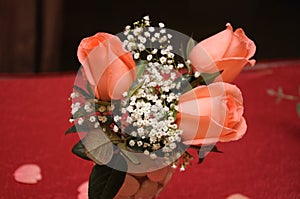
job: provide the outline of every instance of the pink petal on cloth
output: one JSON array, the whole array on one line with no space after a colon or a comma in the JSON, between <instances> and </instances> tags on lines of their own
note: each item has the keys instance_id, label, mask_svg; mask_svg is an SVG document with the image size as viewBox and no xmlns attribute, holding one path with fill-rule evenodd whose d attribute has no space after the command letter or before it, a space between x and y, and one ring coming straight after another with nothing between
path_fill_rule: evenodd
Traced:
<instances>
[{"instance_id":1,"label":"pink petal on cloth","mask_svg":"<svg viewBox=\"0 0 300 199\"><path fill-rule=\"evenodd\" d=\"M88 183L90 182L86 181L84 182L79 186L77 190L79 193L77 198L80 199L88 199Z\"/></svg>"},{"instance_id":2,"label":"pink petal on cloth","mask_svg":"<svg viewBox=\"0 0 300 199\"><path fill-rule=\"evenodd\" d=\"M237 193L235 194L233 194L227 197L226 199L250 199L250 198L244 195Z\"/></svg>"},{"instance_id":3,"label":"pink petal on cloth","mask_svg":"<svg viewBox=\"0 0 300 199\"><path fill-rule=\"evenodd\" d=\"M35 184L40 180L42 179L41 170L39 166L35 164L25 164L16 169L14 173L14 177L17 182L28 184Z\"/></svg>"}]
</instances>

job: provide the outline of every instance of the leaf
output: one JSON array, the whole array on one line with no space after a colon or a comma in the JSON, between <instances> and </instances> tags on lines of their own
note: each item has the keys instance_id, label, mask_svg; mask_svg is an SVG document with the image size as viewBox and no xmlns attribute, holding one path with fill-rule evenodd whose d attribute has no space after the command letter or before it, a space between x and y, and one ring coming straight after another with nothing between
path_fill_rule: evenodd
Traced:
<instances>
[{"instance_id":1,"label":"leaf","mask_svg":"<svg viewBox=\"0 0 300 199\"><path fill-rule=\"evenodd\" d=\"M85 90L75 85L73 86L74 90L75 90L87 98L94 98L92 96L88 94Z\"/></svg>"},{"instance_id":2,"label":"leaf","mask_svg":"<svg viewBox=\"0 0 300 199\"><path fill-rule=\"evenodd\" d=\"M137 62L136 63L137 73L136 78L140 77L143 73L146 65L147 65L147 61L145 60L141 60Z\"/></svg>"},{"instance_id":3,"label":"leaf","mask_svg":"<svg viewBox=\"0 0 300 199\"><path fill-rule=\"evenodd\" d=\"M224 153L222 151L218 150L219 149L215 146L217 145L207 145L205 146L199 146L198 149L198 158L199 158L198 162L199 164L203 162L205 158L209 153L210 152Z\"/></svg>"},{"instance_id":4,"label":"leaf","mask_svg":"<svg viewBox=\"0 0 300 199\"><path fill-rule=\"evenodd\" d=\"M111 167L109 167L105 165L96 165L94 166L90 175L89 182L89 186L88 193L89 199L112 199L118 192L124 182L126 174L126 172L122 171L116 170L114 166L121 165L127 169L126 161L125 160L122 156L118 154L119 155L115 155L110 163Z\"/></svg>"},{"instance_id":5,"label":"leaf","mask_svg":"<svg viewBox=\"0 0 300 199\"><path fill-rule=\"evenodd\" d=\"M105 133L99 130L91 130L82 141L86 150L86 155L91 159L98 164L107 164L112 159L113 153L114 152L113 145L109 138L105 135Z\"/></svg>"},{"instance_id":6,"label":"leaf","mask_svg":"<svg viewBox=\"0 0 300 199\"><path fill-rule=\"evenodd\" d=\"M297 103L297 111L299 118L300 116L300 103Z\"/></svg>"},{"instance_id":7,"label":"leaf","mask_svg":"<svg viewBox=\"0 0 300 199\"><path fill-rule=\"evenodd\" d=\"M65 135L72 133L82 132L86 132L90 129L86 126L80 125L75 125L75 124L69 128L65 133Z\"/></svg>"},{"instance_id":8,"label":"leaf","mask_svg":"<svg viewBox=\"0 0 300 199\"><path fill-rule=\"evenodd\" d=\"M190 53L196 44L193 38L191 37L193 36L191 36L187 44L186 50L186 54L187 58L188 59L190 55Z\"/></svg>"},{"instance_id":9,"label":"leaf","mask_svg":"<svg viewBox=\"0 0 300 199\"><path fill-rule=\"evenodd\" d=\"M144 81L139 82L137 85L136 85L131 88L128 95L128 98L132 96L144 83Z\"/></svg>"},{"instance_id":10,"label":"leaf","mask_svg":"<svg viewBox=\"0 0 300 199\"><path fill-rule=\"evenodd\" d=\"M217 77L224 71L222 70L211 74L209 73L201 73L201 75L197 78L191 82L191 85L193 88L197 86L198 84L203 85L207 85L212 83L215 79Z\"/></svg>"},{"instance_id":11,"label":"leaf","mask_svg":"<svg viewBox=\"0 0 300 199\"><path fill-rule=\"evenodd\" d=\"M88 91L90 96L94 96L95 95L93 90L92 89L92 88L89 82L87 82L86 85L87 91Z\"/></svg>"},{"instance_id":12,"label":"leaf","mask_svg":"<svg viewBox=\"0 0 300 199\"><path fill-rule=\"evenodd\" d=\"M85 151L86 153L86 150L82 142L83 141L79 141L76 145L74 145L72 149L72 153L73 153L79 157L86 160L92 160L86 155Z\"/></svg>"},{"instance_id":13,"label":"leaf","mask_svg":"<svg viewBox=\"0 0 300 199\"><path fill-rule=\"evenodd\" d=\"M130 151L126 150L126 146L125 143L119 143L118 146L119 148L126 158L128 158L132 163L137 165L140 164L139 160L137 158L134 154L135 153L129 152Z\"/></svg>"}]
</instances>

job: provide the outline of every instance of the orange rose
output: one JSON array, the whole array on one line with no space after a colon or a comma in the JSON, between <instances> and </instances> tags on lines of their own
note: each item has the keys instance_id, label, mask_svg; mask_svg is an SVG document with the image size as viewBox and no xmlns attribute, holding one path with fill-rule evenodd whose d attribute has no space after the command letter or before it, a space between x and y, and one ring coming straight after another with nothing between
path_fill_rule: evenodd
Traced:
<instances>
[{"instance_id":1,"label":"orange rose","mask_svg":"<svg viewBox=\"0 0 300 199\"><path fill-rule=\"evenodd\" d=\"M194 70L196 71L210 73L216 72L220 70L224 70L221 76L215 80L218 81L231 82L241 71L249 63L252 67L255 63L255 59L249 60L255 53L256 49L254 42L247 37L244 32L241 28L236 29L234 33L232 26L228 23L226 24L227 28L225 30L206 39L197 44L192 50L190 54L190 60Z\"/></svg>"},{"instance_id":2,"label":"orange rose","mask_svg":"<svg viewBox=\"0 0 300 199\"><path fill-rule=\"evenodd\" d=\"M88 80L92 85L95 89L95 96L100 99L105 101L109 101L112 99L119 99L122 97L122 93L128 90L136 77L136 70L135 63L130 52L126 51L123 47L122 43L119 38L113 35L106 33L98 33L93 36L83 39L80 44L78 48L77 55L80 62L82 64Z\"/></svg>"},{"instance_id":3,"label":"orange rose","mask_svg":"<svg viewBox=\"0 0 300 199\"><path fill-rule=\"evenodd\" d=\"M194 145L209 144L219 142L217 141L225 142L239 139L245 134L247 126L243 114L243 101L241 91L235 86L227 83L217 82L218 83L213 83L207 86L199 86L179 97L179 109L176 121L179 127L183 132L182 138L185 144Z\"/></svg>"}]
</instances>

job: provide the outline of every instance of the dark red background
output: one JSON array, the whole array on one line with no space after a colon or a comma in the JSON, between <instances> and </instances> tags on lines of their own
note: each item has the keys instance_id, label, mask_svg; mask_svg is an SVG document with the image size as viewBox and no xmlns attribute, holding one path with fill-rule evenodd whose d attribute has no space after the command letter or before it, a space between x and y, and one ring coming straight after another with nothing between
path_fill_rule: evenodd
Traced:
<instances>
[{"instance_id":1,"label":"dark red background","mask_svg":"<svg viewBox=\"0 0 300 199\"><path fill-rule=\"evenodd\" d=\"M274 98L267 94L267 89L277 89L280 85L286 93L299 96L300 74L300 61L292 62L268 62L257 64L262 68L269 65L280 65L276 67L245 71L234 81L243 91L245 110L245 115L248 125L248 130L245 136L240 140L235 142L217 144L224 154L210 153L201 165L196 164L190 167L184 172L177 171L168 185L158 198L183 198L224 199L233 193L239 193L254 199L276 198L287 199L300 198L300 119L297 114L296 107L297 101L283 100L277 105ZM0 76L0 108L1 112L0 123L1 146L0 151L0 198L6 199L41 198L69 199L77 198L77 187L88 178L92 164L76 157L71 153L71 149L78 139L76 135L64 135L65 130L70 126L69 121L71 102L67 100L72 89L75 74L60 74L42 75ZM34 163L41 167L43 179L34 185L22 184L15 181L13 176L14 172L21 164Z\"/></svg>"}]
</instances>

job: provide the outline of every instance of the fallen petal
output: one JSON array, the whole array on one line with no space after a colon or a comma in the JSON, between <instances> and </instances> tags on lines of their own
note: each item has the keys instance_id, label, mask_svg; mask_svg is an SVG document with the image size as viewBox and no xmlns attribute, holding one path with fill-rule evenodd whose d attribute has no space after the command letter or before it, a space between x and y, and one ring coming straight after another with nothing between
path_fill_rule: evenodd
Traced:
<instances>
[{"instance_id":1,"label":"fallen petal","mask_svg":"<svg viewBox=\"0 0 300 199\"><path fill-rule=\"evenodd\" d=\"M16 169L14 173L14 177L17 182L28 184L34 184L38 182L38 181L42 179L41 170L39 166L35 164L25 164Z\"/></svg>"}]
</instances>

